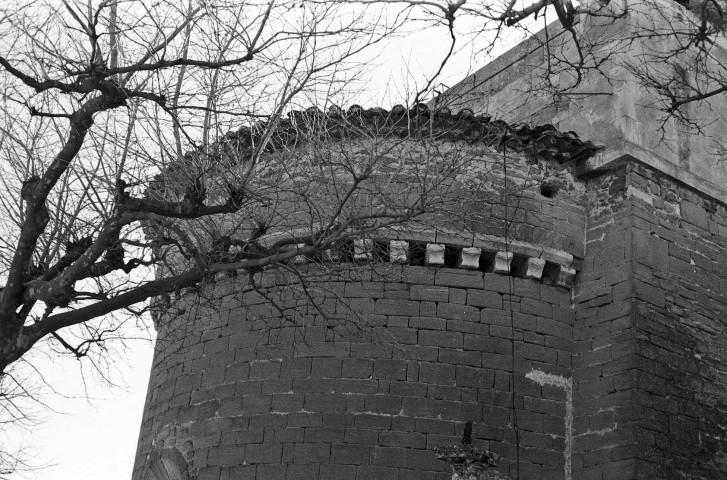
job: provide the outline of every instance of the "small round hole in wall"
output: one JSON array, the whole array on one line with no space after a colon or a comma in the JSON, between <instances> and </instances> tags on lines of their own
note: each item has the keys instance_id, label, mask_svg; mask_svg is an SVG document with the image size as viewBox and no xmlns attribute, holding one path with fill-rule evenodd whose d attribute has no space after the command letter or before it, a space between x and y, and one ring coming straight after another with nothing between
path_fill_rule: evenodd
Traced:
<instances>
[{"instance_id":1,"label":"small round hole in wall","mask_svg":"<svg viewBox=\"0 0 727 480\"><path fill-rule=\"evenodd\" d=\"M545 183L541 185L540 190L541 195L547 198L554 198L557 194L559 190L559 187L555 185Z\"/></svg>"}]
</instances>

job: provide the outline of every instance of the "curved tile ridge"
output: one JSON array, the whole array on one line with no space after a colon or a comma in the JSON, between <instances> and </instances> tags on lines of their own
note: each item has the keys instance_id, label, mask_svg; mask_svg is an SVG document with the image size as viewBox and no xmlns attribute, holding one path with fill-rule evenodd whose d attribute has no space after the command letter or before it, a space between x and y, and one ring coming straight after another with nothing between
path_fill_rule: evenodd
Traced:
<instances>
[{"instance_id":1,"label":"curved tile ridge","mask_svg":"<svg viewBox=\"0 0 727 480\"><path fill-rule=\"evenodd\" d=\"M529 279L566 288L572 288L574 278L580 268L580 260L567 252L530 243L487 234L458 232L453 230L430 230L411 228L390 228L376 233L375 238L362 238L343 243L312 258L301 255L294 258L293 263L302 264L310 262L386 262L394 264L428 266L482 271ZM260 239L260 246L269 247L282 239L301 237L306 232L290 231L271 234ZM306 247L305 242L289 247L294 249Z\"/></svg>"},{"instance_id":2,"label":"curved tile ridge","mask_svg":"<svg viewBox=\"0 0 727 480\"><path fill-rule=\"evenodd\" d=\"M268 151L294 147L297 142L313 137L334 139L367 135L386 136L401 138L412 136L424 136L447 141L464 141L489 145L500 149L507 148L539 158L552 159L563 162L587 159L603 147L580 139L575 132L559 132L555 126L549 124L533 127L523 124L510 125L501 120L493 120L489 115L476 115L468 108L455 113L446 108L431 111L426 104L418 104L410 109L398 104L389 110L378 107L367 109L355 104L345 110L333 105L326 113L315 107L289 112L288 117L280 120L267 146ZM252 149L259 141L268 123L262 122L230 132L211 147L209 154L228 155Z\"/></svg>"}]
</instances>

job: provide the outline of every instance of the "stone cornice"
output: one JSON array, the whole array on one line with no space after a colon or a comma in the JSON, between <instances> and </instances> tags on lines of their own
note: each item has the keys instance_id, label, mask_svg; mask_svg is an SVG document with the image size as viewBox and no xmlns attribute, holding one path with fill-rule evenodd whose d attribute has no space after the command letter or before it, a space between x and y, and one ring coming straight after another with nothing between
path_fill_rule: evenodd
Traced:
<instances>
[{"instance_id":1,"label":"stone cornice","mask_svg":"<svg viewBox=\"0 0 727 480\"><path fill-rule=\"evenodd\" d=\"M376 234L375 238L361 238L322 252L320 258L309 258L302 255L294 258L293 263L304 264L312 261L331 262L386 262L394 264L416 265L481 271L529 279L547 284L568 288L572 287L574 278L582 262L566 252L529 243L491 235L466 233L449 230L430 230L401 228L384 230ZM272 234L261 238L260 245L268 246L287 236L294 237L301 233L291 231ZM300 244L291 248L303 248L307 244Z\"/></svg>"}]
</instances>

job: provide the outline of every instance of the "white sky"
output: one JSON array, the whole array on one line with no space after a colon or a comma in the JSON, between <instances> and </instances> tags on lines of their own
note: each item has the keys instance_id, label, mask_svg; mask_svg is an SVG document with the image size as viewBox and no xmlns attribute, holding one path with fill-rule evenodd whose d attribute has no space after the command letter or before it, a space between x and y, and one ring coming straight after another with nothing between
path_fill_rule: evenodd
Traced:
<instances>
[{"instance_id":1,"label":"white sky","mask_svg":"<svg viewBox=\"0 0 727 480\"><path fill-rule=\"evenodd\" d=\"M128 480L131 474L152 356L152 345L147 342L137 341L129 345L127 361L120 361L116 364L117 372L111 374L111 380L125 387L112 387L88 375L82 378L79 362L68 356L47 358L36 364L53 386L66 395L75 395L75 398L66 398L51 392L40 398L57 413L50 411L37 424L16 438L31 454L28 458L38 469L9 475L12 480L30 479L39 480L82 480L87 479ZM423 83L423 72L430 73L436 70L449 46L446 28L432 29L388 44L370 70L371 74L366 91L357 102L369 107L379 103L385 107ZM469 48L454 58L438 83L453 84L487 63L485 58L472 59ZM501 53L520 39L514 38L497 50Z\"/></svg>"}]
</instances>

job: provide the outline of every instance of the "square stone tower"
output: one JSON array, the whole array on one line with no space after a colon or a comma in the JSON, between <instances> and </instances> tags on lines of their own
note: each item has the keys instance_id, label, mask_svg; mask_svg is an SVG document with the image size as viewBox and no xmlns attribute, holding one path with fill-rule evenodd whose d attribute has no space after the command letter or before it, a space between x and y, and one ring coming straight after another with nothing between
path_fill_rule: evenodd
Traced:
<instances>
[{"instance_id":1,"label":"square stone tower","mask_svg":"<svg viewBox=\"0 0 727 480\"><path fill-rule=\"evenodd\" d=\"M669 64L656 62L685 45L679 35L701 23L685 1L611 1L608 7L613 16L587 18L575 28L587 59L580 65L571 34L552 23L548 36L543 31L459 83L438 100L454 108L467 107L509 121L552 124L562 131L572 130L605 148L594 156L574 163L577 176L587 184L588 193L583 265L574 285L573 419L573 479L724 478L727 474L727 334L727 216L727 166L724 162L727 98L723 95L686 107L676 114L648 81L661 79L663 84L708 85L690 54L674 55ZM702 63L717 73L723 70L727 43L712 44L710 58ZM577 86L575 68L581 66L580 77ZM700 9L703 3L692 2L691 9ZM595 69L594 60L604 61Z\"/></svg>"}]
</instances>

